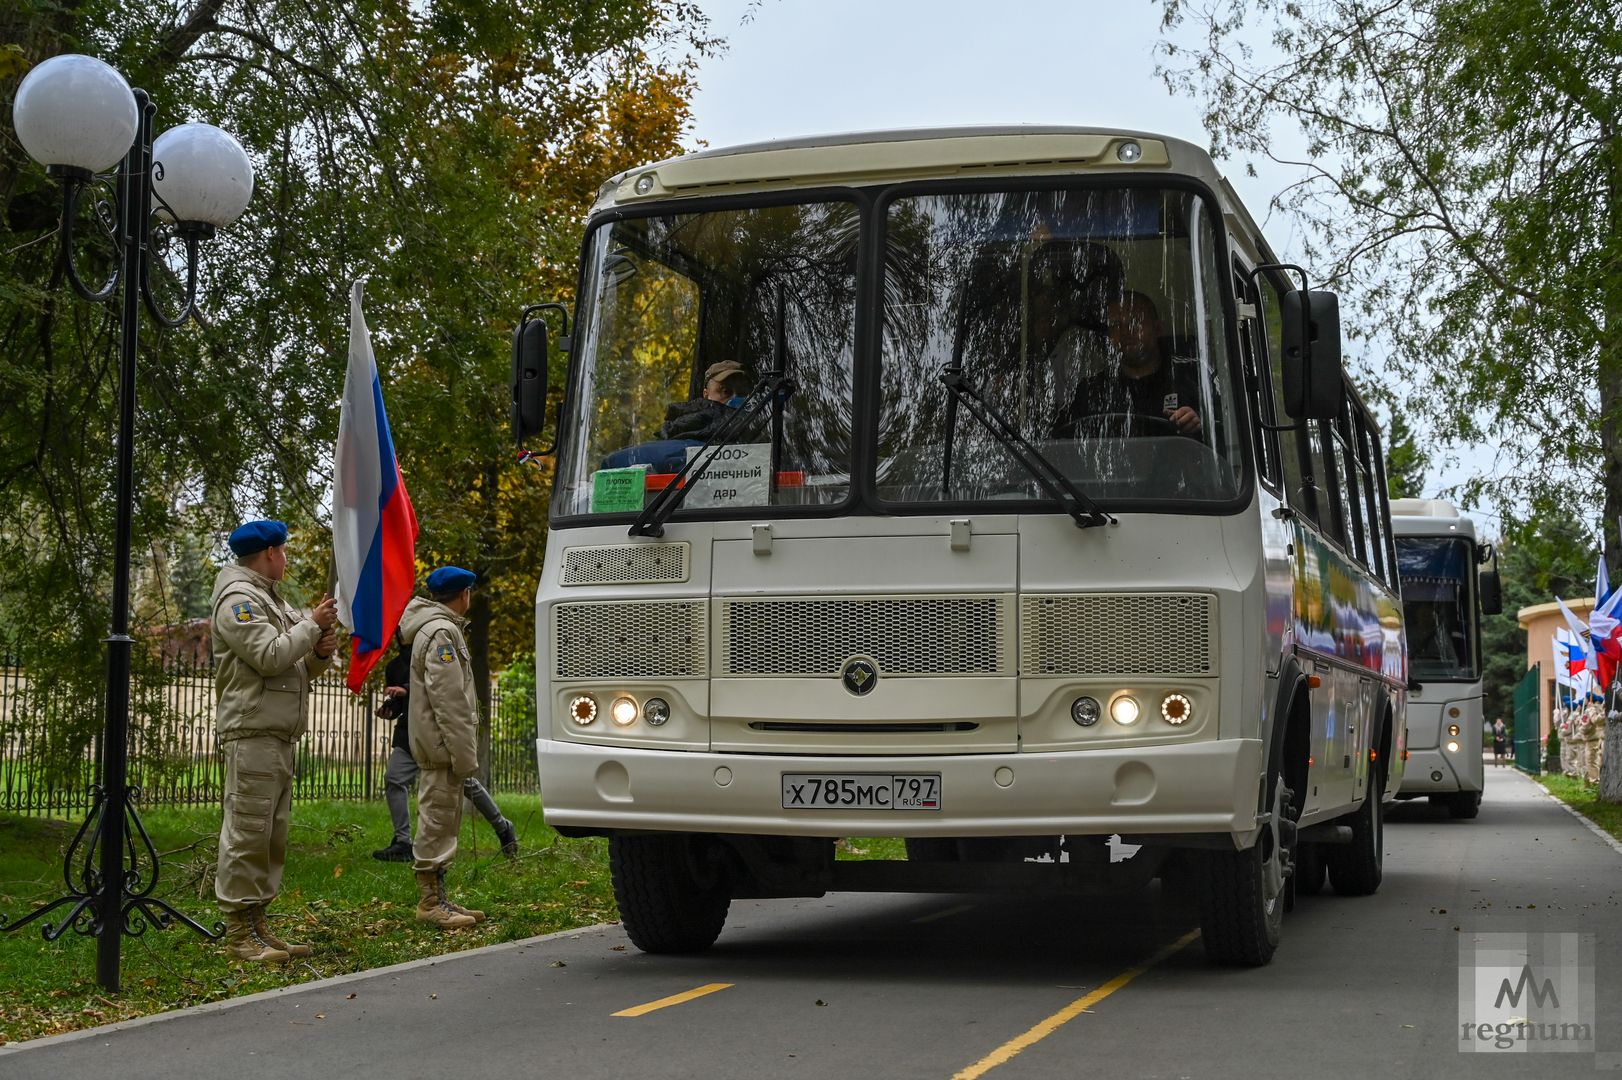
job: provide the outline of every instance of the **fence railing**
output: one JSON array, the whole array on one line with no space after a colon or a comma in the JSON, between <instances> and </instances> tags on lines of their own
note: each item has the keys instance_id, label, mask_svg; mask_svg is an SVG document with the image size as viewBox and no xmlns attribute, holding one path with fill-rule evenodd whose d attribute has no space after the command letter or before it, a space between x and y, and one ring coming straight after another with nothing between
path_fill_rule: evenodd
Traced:
<instances>
[{"instance_id":1,"label":"fence railing","mask_svg":"<svg viewBox=\"0 0 1622 1080\"><path fill-rule=\"evenodd\" d=\"M73 731L100 730L105 690L79 694L43 679L30 679L24 658L0 646L0 810L42 813L87 810L100 769L100 738L73 737ZM140 788L142 805L214 805L220 803L223 768L215 735L213 668L208 659L184 656L166 661L158 673L148 673L132 696L129 747L129 782ZM393 721L376 718L377 691L358 696L348 691L340 671L318 677L311 693L309 727L298 748L293 799L369 799L382 795L383 774L392 744ZM499 685L491 686L490 788L499 793L536 791L533 705L527 696L504 702Z\"/></svg>"}]
</instances>

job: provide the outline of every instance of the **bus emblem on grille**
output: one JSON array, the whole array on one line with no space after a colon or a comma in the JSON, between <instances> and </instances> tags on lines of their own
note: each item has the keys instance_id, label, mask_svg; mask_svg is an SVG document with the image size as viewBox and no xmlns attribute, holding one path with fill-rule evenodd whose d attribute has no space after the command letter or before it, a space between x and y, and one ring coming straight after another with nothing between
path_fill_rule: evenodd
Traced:
<instances>
[{"instance_id":1,"label":"bus emblem on grille","mask_svg":"<svg viewBox=\"0 0 1622 1080\"><path fill-rule=\"evenodd\" d=\"M846 662L842 670L842 681L846 689L855 695L862 696L870 692L877 685L878 673L874 664L865 660L853 659Z\"/></svg>"}]
</instances>

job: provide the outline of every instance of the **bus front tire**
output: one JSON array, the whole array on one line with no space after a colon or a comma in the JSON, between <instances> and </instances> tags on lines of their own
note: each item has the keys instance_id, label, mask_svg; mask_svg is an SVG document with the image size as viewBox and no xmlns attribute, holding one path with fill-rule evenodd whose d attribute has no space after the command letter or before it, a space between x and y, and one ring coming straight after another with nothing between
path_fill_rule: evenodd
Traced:
<instances>
[{"instance_id":1,"label":"bus front tire","mask_svg":"<svg viewBox=\"0 0 1622 1080\"><path fill-rule=\"evenodd\" d=\"M1383 875L1383 778L1376 770L1372 775L1364 803L1349 819L1353 834L1352 843L1345 845L1336 845L1326 853L1329 877L1337 893L1344 896L1371 895L1379 889Z\"/></svg>"},{"instance_id":2,"label":"bus front tire","mask_svg":"<svg viewBox=\"0 0 1622 1080\"><path fill-rule=\"evenodd\" d=\"M1447 797L1446 804L1449 815L1453 818L1466 820L1475 819L1478 815L1482 797L1482 792L1456 792Z\"/></svg>"},{"instance_id":3,"label":"bus front tire","mask_svg":"<svg viewBox=\"0 0 1622 1080\"><path fill-rule=\"evenodd\" d=\"M1263 853L1264 844L1259 842L1244 851L1191 851L1200 915L1202 941L1209 961L1223 965L1262 966L1270 961L1279 943L1285 900L1282 889L1270 897L1267 883L1271 879Z\"/></svg>"},{"instance_id":4,"label":"bus front tire","mask_svg":"<svg viewBox=\"0 0 1622 1080\"><path fill-rule=\"evenodd\" d=\"M707 949L716 941L724 925L730 904L719 845L688 834L656 834L610 837L610 873L623 927L633 943L643 952L658 954L696 953Z\"/></svg>"}]
</instances>

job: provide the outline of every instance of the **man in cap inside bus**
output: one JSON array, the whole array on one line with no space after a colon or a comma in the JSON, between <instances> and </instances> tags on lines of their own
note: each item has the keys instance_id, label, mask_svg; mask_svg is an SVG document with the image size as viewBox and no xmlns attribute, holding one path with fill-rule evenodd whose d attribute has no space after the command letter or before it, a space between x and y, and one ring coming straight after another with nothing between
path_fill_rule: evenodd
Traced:
<instances>
[{"instance_id":1,"label":"man in cap inside bus","mask_svg":"<svg viewBox=\"0 0 1622 1080\"><path fill-rule=\"evenodd\" d=\"M445 930L484 920L483 912L465 908L448 900L444 879L447 866L455 856L463 809L463 780L477 773L477 702L470 656L463 633L476 574L455 565L435 569L427 578L428 598L414 597L408 604L400 622L401 643L411 649L408 725L411 752L419 767L417 835L413 844L414 866L419 892L416 918Z\"/></svg>"},{"instance_id":2,"label":"man in cap inside bus","mask_svg":"<svg viewBox=\"0 0 1622 1080\"><path fill-rule=\"evenodd\" d=\"M282 961L311 953L307 945L288 945L271 932L265 910L279 892L286 852L296 743L307 727L311 681L329 667L335 648L336 601L327 596L308 616L291 607L278 591L286 569L287 527L279 521L257 520L244 523L231 533L228 542L237 561L222 567L213 585L211 631L217 693L217 739L226 767L215 891L228 925L225 949L229 956L248 961Z\"/></svg>"}]
</instances>

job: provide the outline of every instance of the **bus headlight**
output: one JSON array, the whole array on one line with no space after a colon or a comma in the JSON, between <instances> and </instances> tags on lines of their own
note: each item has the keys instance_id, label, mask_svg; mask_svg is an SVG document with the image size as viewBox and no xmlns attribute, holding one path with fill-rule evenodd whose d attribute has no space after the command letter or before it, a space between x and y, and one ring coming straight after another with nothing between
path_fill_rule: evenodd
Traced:
<instances>
[{"instance_id":1,"label":"bus headlight","mask_svg":"<svg viewBox=\"0 0 1622 1080\"><path fill-rule=\"evenodd\" d=\"M1101 716L1102 710L1100 704L1095 698L1088 696L1083 696L1073 700L1070 710L1073 721L1080 726L1089 727L1097 723Z\"/></svg>"},{"instance_id":2,"label":"bus headlight","mask_svg":"<svg viewBox=\"0 0 1622 1080\"><path fill-rule=\"evenodd\" d=\"M612 702L610 715L614 724L621 727L627 727L633 724L637 719L639 710L636 702L628 697L619 697Z\"/></svg>"},{"instance_id":3,"label":"bus headlight","mask_svg":"<svg viewBox=\"0 0 1622 1080\"><path fill-rule=\"evenodd\" d=\"M1452 737L1457 737L1460 733L1460 727L1456 724L1449 724L1447 730L1448 735Z\"/></svg>"},{"instance_id":4,"label":"bus headlight","mask_svg":"<svg viewBox=\"0 0 1622 1080\"><path fill-rule=\"evenodd\" d=\"M1140 705L1132 696L1122 693L1110 702L1110 715L1117 724L1124 726L1129 726L1137 722L1141 713Z\"/></svg>"},{"instance_id":5,"label":"bus headlight","mask_svg":"<svg viewBox=\"0 0 1622 1080\"><path fill-rule=\"evenodd\" d=\"M571 718L578 726L585 727L593 723L598 716L598 708L596 700L591 695L580 695L571 700L569 708Z\"/></svg>"},{"instance_id":6,"label":"bus headlight","mask_svg":"<svg viewBox=\"0 0 1622 1080\"><path fill-rule=\"evenodd\" d=\"M648 699L643 708L644 719L650 726L659 727L666 723L670 717L670 708L667 702L662 698L654 697Z\"/></svg>"},{"instance_id":7,"label":"bus headlight","mask_svg":"<svg viewBox=\"0 0 1622 1080\"><path fill-rule=\"evenodd\" d=\"M1459 743L1455 741L1449 741L1446 745L1447 751L1451 753L1457 753L1460 748Z\"/></svg>"},{"instance_id":8,"label":"bus headlight","mask_svg":"<svg viewBox=\"0 0 1622 1080\"><path fill-rule=\"evenodd\" d=\"M1181 726L1190 720L1192 712L1192 706L1190 701L1184 694L1173 692L1166 695L1163 700L1161 707L1161 715L1166 722L1175 726Z\"/></svg>"}]
</instances>

